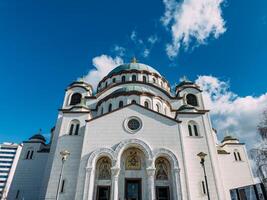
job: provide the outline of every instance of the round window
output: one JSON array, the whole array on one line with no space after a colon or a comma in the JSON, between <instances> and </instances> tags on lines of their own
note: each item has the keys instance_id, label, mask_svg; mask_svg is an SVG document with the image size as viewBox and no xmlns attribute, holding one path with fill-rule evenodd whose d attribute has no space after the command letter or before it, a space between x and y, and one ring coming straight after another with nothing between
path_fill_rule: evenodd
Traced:
<instances>
[{"instance_id":1,"label":"round window","mask_svg":"<svg viewBox=\"0 0 267 200\"><path fill-rule=\"evenodd\" d=\"M142 128L142 123L140 119L136 117L131 117L127 119L126 119L124 123L124 126L126 130L130 133L134 133L138 131Z\"/></svg>"},{"instance_id":2,"label":"round window","mask_svg":"<svg viewBox=\"0 0 267 200\"><path fill-rule=\"evenodd\" d=\"M128 122L128 127L129 129L134 131L135 130L139 129L140 127L140 122L136 119L130 119Z\"/></svg>"}]
</instances>

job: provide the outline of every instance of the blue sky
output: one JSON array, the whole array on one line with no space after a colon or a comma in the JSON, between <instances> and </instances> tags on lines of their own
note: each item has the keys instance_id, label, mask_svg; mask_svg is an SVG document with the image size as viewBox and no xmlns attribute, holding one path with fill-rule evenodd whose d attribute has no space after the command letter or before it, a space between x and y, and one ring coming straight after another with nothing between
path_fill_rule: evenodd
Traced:
<instances>
[{"instance_id":1,"label":"blue sky","mask_svg":"<svg viewBox=\"0 0 267 200\"><path fill-rule=\"evenodd\" d=\"M258 118L260 110L266 106L265 102L267 86L267 4L265 0L222 1L217 8L222 12L220 16L224 23L225 31L215 23L215 29L220 32L218 37L214 36L214 31L210 31L204 41L199 41L199 37L190 34L190 41L187 45L181 44L178 55L171 58L167 55L166 44L172 44L173 35L170 27L176 23L173 17L169 25L164 25L161 19L166 13L165 6L172 0L160 1L150 0L120 1L98 0L62 1L58 0L42 1L26 1L3 0L0 4L0 83L1 87L0 122L0 142L7 141L19 142L25 140L41 128L46 135L55 123L58 113L57 109L61 107L64 95L64 88L79 77L84 76L94 67L93 59L103 55L113 58L117 57L128 63L134 54L140 62L151 65L159 71L174 85L184 75L205 85L203 81L210 81L219 83L222 97L230 94L231 98L227 99L227 106L242 103L241 109L252 103L258 112L253 112L248 108L247 116ZM235 111L236 115L232 117L231 108L224 106L213 114L214 120L220 119L216 125L223 131L230 127L234 132L244 121L238 123L224 128L221 124L226 118L236 118L244 115ZM222 105L216 100L212 99L213 107ZM196 0L186 0L193 5ZM144 50L149 51L149 55L144 56ZM255 126L258 120L253 120ZM154 38L153 43L148 39ZM125 51L118 51L119 47ZM177 2L181 5L185 2ZM184 13L189 12L185 8ZM212 15L209 20L213 21ZM201 80L197 77L202 75ZM228 108L228 112L223 111Z\"/></svg>"}]
</instances>

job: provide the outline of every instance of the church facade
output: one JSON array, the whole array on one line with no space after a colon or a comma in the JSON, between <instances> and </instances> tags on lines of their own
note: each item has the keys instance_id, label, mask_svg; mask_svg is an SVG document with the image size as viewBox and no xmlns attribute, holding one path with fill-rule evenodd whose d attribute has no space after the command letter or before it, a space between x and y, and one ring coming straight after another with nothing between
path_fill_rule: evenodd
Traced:
<instances>
[{"instance_id":1,"label":"church facade","mask_svg":"<svg viewBox=\"0 0 267 200\"><path fill-rule=\"evenodd\" d=\"M172 93L169 83L160 73L150 66L135 62L123 64L115 68L100 81L95 93L90 85L81 80L73 83L66 89L64 101L59 113L55 127L51 132L51 140L48 145L42 136L38 134L24 142L17 169L7 199L22 199L33 200L37 199L92 200L198 200L206 199L221 200L240 199L247 190L255 192L255 198L264 199L264 192L261 185L255 185L254 179L244 144L237 139L229 136L220 142L217 140L216 131L212 126L209 114L202 96L201 88L191 81L182 81Z\"/></svg>"}]
</instances>

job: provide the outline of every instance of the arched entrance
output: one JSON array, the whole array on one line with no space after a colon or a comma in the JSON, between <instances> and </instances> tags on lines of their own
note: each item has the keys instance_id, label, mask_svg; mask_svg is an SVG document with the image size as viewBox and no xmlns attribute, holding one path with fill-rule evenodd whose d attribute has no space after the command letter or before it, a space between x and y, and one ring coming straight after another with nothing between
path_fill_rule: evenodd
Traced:
<instances>
[{"instance_id":1,"label":"arched entrance","mask_svg":"<svg viewBox=\"0 0 267 200\"><path fill-rule=\"evenodd\" d=\"M86 176L84 194L84 200L101 200L98 195L100 190L108 193L109 197L103 200L165 200L178 200L182 199L180 178L178 161L175 155L170 151L166 149L158 149L152 150L149 145L142 141L137 139L131 139L120 142L115 148L115 150L102 148L95 151L91 154L88 160L86 172ZM107 188L101 189L102 185ZM109 178L109 174L111 174L111 179Z\"/></svg>"}]
</instances>

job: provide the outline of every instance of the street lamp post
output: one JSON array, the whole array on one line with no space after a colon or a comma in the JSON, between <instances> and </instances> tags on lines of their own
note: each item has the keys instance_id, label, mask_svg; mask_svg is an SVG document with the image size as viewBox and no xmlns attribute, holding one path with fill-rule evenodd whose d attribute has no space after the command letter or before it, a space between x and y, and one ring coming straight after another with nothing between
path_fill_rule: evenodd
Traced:
<instances>
[{"instance_id":1,"label":"street lamp post","mask_svg":"<svg viewBox=\"0 0 267 200\"><path fill-rule=\"evenodd\" d=\"M201 159L200 163L203 169L204 174L205 182L207 193L208 200L210 200L209 190L208 185L206 173L205 166L204 162L205 164L205 158L207 154L203 153L205 152L201 152L196 155L200 158L200 161Z\"/></svg>"},{"instance_id":2,"label":"street lamp post","mask_svg":"<svg viewBox=\"0 0 267 200\"><path fill-rule=\"evenodd\" d=\"M59 190L61 182L63 172L64 164L70 154L70 152L66 150L62 151L60 153L62 163L60 173L58 185L57 190L56 196L56 200L59 200Z\"/></svg>"}]
</instances>

